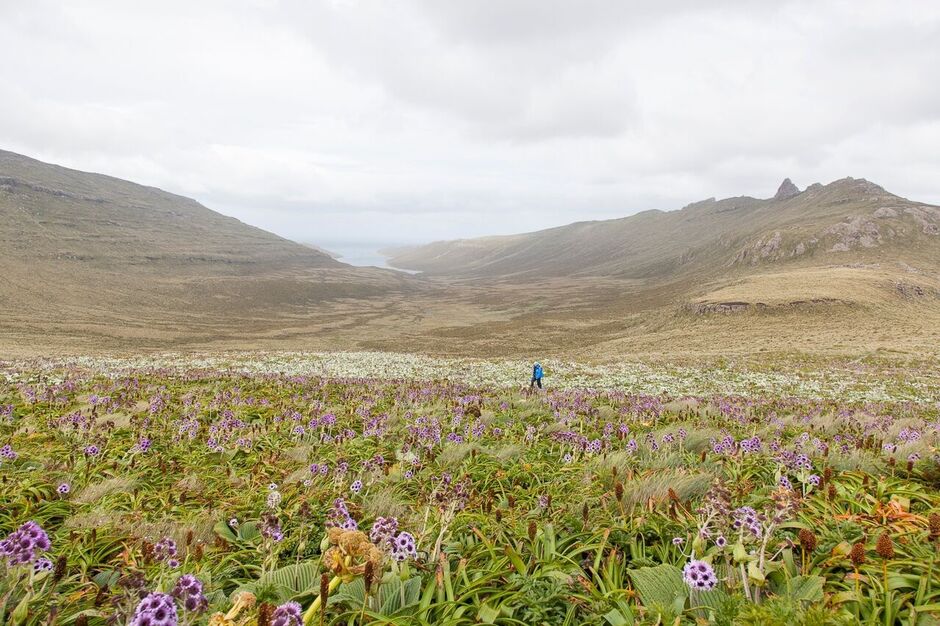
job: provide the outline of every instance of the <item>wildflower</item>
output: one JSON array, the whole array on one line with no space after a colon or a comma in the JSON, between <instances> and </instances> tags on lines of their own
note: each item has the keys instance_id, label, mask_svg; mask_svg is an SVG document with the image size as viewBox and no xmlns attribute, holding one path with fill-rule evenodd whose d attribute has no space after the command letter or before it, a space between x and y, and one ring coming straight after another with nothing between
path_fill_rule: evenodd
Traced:
<instances>
[{"instance_id":1,"label":"wildflower","mask_svg":"<svg viewBox=\"0 0 940 626\"><path fill-rule=\"evenodd\" d=\"M821 478L819 475L813 474L808 477L808 482L813 485L815 486L819 486L821 482Z\"/></svg>"},{"instance_id":2,"label":"wildflower","mask_svg":"<svg viewBox=\"0 0 940 626\"><path fill-rule=\"evenodd\" d=\"M810 529L801 529L798 533L798 537L801 547L804 552L808 553L812 552L816 549L818 542L816 535Z\"/></svg>"},{"instance_id":3,"label":"wildflower","mask_svg":"<svg viewBox=\"0 0 940 626\"><path fill-rule=\"evenodd\" d=\"M392 556L395 560L400 562L410 558L414 559L417 555L416 544L414 536L407 532L402 532L393 540Z\"/></svg>"},{"instance_id":4,"label":"wildflower","mask_svg":"<svg viewBox=\"0 0 940 626\"><path fill-rule=\"evenodd\" d=\"M301 626L302 622L302 609L299 603L291 601L278 606L274 610L270 624L272 626Z\"/></svg>"},{"instance_id":5,"label":"wildflower","mask_svg":"<svg viewBox=\"0 0 940 626\"><path fill-rule=\"evenodd\" d=\"M940 535L940 514L935 513L931 513L928 518L929 528L929 539L936 540Z\"/></svg>"},{"instance_id":6,"label":"wildflower","mask_svg":"<svg viewBox=\"0 0 940 626\"><path fill-rule=\"evenodd\" d=\"M278 486L277 484L272 482L268 486L268 490L273 492L278 490Z\"/></svg>"},{"instance_id":7,"label":"wildflower","mask_svg":"<svg viewBox=\"0 0 940 626\"><path fill-rule=\"evenodd\" d=\"M237 517L233 517L228 521L228 525L233 529L238 528L239 524L239 519L238 521Z\"/></svg>"},{"instance_id":8,"label":"wildflower","mask_svg":"<svg viewBox=\"0 0 940 626\"><path fill-rule=\"evenodd\" d=\"M178 622L177 609L173 598L170 594L153 592L149 594L138 603L129 625L134 626L176 626Z\"/></svg>"},{"instance_id":9,"label":"wildflower","mask_svg":"<svg viewBox=\"0 0 940 626\"><path fill-rule=\"evenodd\" d=\"M266 501L268 508L274 509L281 503L282 497L279 491L269 491Z\"/></svg>"},{"instance_id":10,"label":"wildflower","mask_svg":"<svg viewBox=\"0 0 940 626\"><path fill-rule=\"evenodd\" d=\"M100 448L96 445L92 444L84 448L84 454L89 457L93 457L97 456L100 452Z\"/></svg>"},{"instance_id":11,"label":"wildflower","mask_svg":"<svg viewBox=\"0 0 940 626\"><path fill-rule=\"evenodd\" d=\"M866 557L865 545L864 541L860 541L853 544L849 557L854 567L858 568L865 563Z\"/></svg>"},{"instance_id":12,"label":"wildflower","mask_svg":"<svg viewBox=\"0 0 940 626\"><path fill-rule=\"evenodd\" d=\"M350 489L354 494L358 494L362 490L363 484L361 480L357 479L350 485Z\"/></svg>"},{"instance_id":13,"label":"wildflower","mask_svg":"<svg viewBox=\"0 0 940 626\"><path fill-rule=\"evenodd\" d=\"M170 563L172 561L176 561L176 558L178 551L176 542L169 537L162 537L153 547L153 552L154 560L161 562L165 562L172 567L176 567Z\"/></svg>"},{"instance_id":14,"label":"wildflower","mask_svg":"<svg viewBox=\"0 0 940 626\"><path fill-rule=\"evenodd\" d=\"M15 460L19 455L15 452L10 444L6 444L0 448L0 457L10 460Z\"/></svg>"},{"instance_id":15,"label":"wildflower","mask_svg":"<svg viewBox=\"0 0 940 626\"><path fill-rule=\"evenodd\" d=\"M712 590L717 584L718 581L712 566L705 562L700 560L692 560L687 563L683 569L683 579L690 588L694 590Z\"/></svg>"},{"instance_id":16,"label":"wildflower","mask_svg":"<svg viewBox=\"0 0 940 626\"><path fill-rule=\"evenodd\" d=\"M279 521L276 516L266 513L264 516L262 528L262 535L276 542L280 542L284 537Z\"/></svg>"},{"instance_id":17,"label":"wildflower","mask_svg":"<svg viewBox=\"0 0 940 626\"><path fill-rule=\"evenodd\" d=\"M172 591L172 596L176 598L182 602L185 610L189 612L201 612L207 607L208 601L203 592L203 586L201 581L191 574L185 574L178 579Z\"/></svg>"},{"instance_id":18,"label":"wildflower","mask_svg":"<svg viewBox=\"0 0 940 626\"><path fill-rule=\"evenodd\" d=\"M727 544L727 540L723 535L719 535L715 540L715 544L718 548L723 549Z\"/></svg>"},{"instance_id":19,"label":"wildflower","mask_svg":"<svg viewBox=\"0 0 940 626\"><path fill-rule=\"evenodd\" d=\"M51 560L45 557L41 557L34 562L34 572L40 572L49 571L53 570L54 566Z\"/></svg>"},{"instance_id":20,"label":"wildflower","mask_svg":"<svg viewBox=\"0 0 940 626\"><path fill-rule=\"evenodd\" d=\"M672 544L675 546L681 546L685 543L685 539L682 537L677 536L672 538Z\"/></svg>"},{"instance_id":21,"label":"wildflower","mask_svg":"<svg viewBox=\"0 0 940 626\"><path fill-rule=\"evenodd\" d=\"M33 562L37 556L37 552L43 552L50 549L51 543L45 531L35 521L28 521L22 525L0 542L0 556L6 557L7 561L10 566L26 563Z\"/></svg>"},{"instance_id":22,"label":"wildflower","mask_svg":"<svg viewBox=\"0 0 940 626\"><path fill-rule=\"evenodd\" d=\"M57 488L57 492L61 495L67 495L70 491L70 485L66 482L62 482Z\"/></svg>"},{"instance_id":23,"label":"wildflower","mask_svg":"<svg viewBox=\"0 0 940 626\"><path fill-rule=\"evenodd\" d=\"M398 520L394 517L378 517L373 524L369 537L370 541L374 544L380 547L384 545L391 545L393 538L397 535L399 525Z\"/></svg>"},{"instance_id":24,"label":"wildflower","mask_svg":"<svg viewBox=\"0 0 940 626\"><path fill-rule=\"evenodd\" d=\"M879 537L877 541L875 550L878 555L887 560L893 558L895 553L894 549L893 542L888 532L883 532Z\"/></svg>"}]
</instances>

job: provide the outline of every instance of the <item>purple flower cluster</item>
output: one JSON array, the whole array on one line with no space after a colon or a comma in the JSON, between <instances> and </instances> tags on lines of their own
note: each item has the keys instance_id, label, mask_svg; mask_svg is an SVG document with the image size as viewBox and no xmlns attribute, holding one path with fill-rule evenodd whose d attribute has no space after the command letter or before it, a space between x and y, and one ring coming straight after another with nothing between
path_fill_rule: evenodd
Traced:
<instances>
[{"instance_id":1,"label":"purple flower cluster","mask_svg":"<svg viewBox=\"0 0 940 626\"><path fill-rule=\"evenodd\" d=\"M752 437L741 440L740 444L740 449L745 453L758 453L762 451L762 442L759 436L754 436Z\"/></svg>"},{"instance_id":2,"label":"purple flower cluster","mask_svg":"<svg viewBox=\"0 0 940 626\"><path fill-rule=\"evenodd\" d=\"M282 541L284 537L278 518L272 514L267 513L263 515L262 532L263 536L276 542Z\"/></svg>"},{"instance_id":3,"label":"purple flower cluster","mask_svg":"<svg viewBox=\"0 0 940 626\"><path fill-rule=\"evenodd\" d=\"M175 568L179 566L179 562L177 558L178 553L177 544L169 537L163 537L153 546L153 555L155 561L164 562L170 567Z\"/></svg>"},{"instance_id":4,"label":"purple flower cluster","mask_svg":"<svg viewBox=\"0 0 940 626\"><path fill-rule=\"evenodd\" d=\"M347 506L343 498L338 498L333 501L333 506L329 514L326 522L327 526L338 527L347 530L358 530L358 524L349 513Z\"/></svg>"},{"instance_id":5,"label":"purple flower cluster","mask_svg":"<svg viewBox=\"0 0 940 626\"><path fill-rule=\"evenodd\" d=\"M416 558L417 554L416 543L413 535L407 532L402 532L392 541L392 555L393 559L399 562Z\"/></svg>"},{"instance_id":6,"label":"purple flower cluster","mask_svg":"<svg viewBox=\"0 0 940 626\"><path fill-rule=\"evenodd\" d=\"M37 557L37 553L46 551L50 549L51 543L45 531L35 521L28 521L22 525L0 542L0 556L5 557L10 566L32 562Z\"/></svg>"},{"instance_id":7,"label":"purple flower cluster","mask_svg":"<svg viewBox=\"0 0 940 626\"><path fill-rule=\"evenodd\" d=\"M326 476L329 472L329 466L325 463L322 464L312 463L309 468L312 475Z\"/></svg>"},{"instance_id":8,"label":"purple flower cluster","mask_svg":"<svg viewBox=\"0 0 940 626\"><path fill-rule=\"evenodd\" d=\"M280 605L274 610L270 624L272 626L302 626L302 609L299 603L291 601Z\"/></svg>"},{"instance_id":9,"label":"purple flower cluster","mask_svg":"<svg viewBox=\"0 0 940 626\"><path fill-rule=\"evenodd\" d=\"M178 579L172 591L172 596L182 602L186 611L193 612L204 611L208 604L208 600L203 593L203 586L201 581L192 574L185 574Z\"/></svg>"},{"instance_id":10,"label":"purple flower cluster","mask_svg":"<svg viewBox=\"0 0 940 626\"><path fill-rule=\"evenodd\" d=\"M377 546L391 546L393 540L398 533L399 523L396 517L377 517L373 525L369 535L371 542Z\"/></svg>"},{"instance_id":11,"label":"purple flower cluster","mask_svg":"<svg viewBox=\"0 0 940 626\"><path fill-rule=\"evenodd\" d=\"M714 589L718 581L717 577L711 565L701 560L692 560L687 563L683 569L683 579L690 588L697 591L701 591Z\"/></svg>"},{"instance_id":12,"label":"purple flower cluster","mask_svg":"<svg viewBox=\"0 0 940 626\"><path fill-rule=\"evenodd\" d=\"M176 626L178 622L177 609L173 598L170 594L153 592L149 594L139 602L128 626Z\"/></svg>"},{"instance_id":13,"label":"purple flower cluster","mask_svg":"<svg viewBox=\"0 0 940 626\"><path fill-rule=\"evenodd\" d=\"M735 510L733 514L734 519L732 526L735 530L744 529L748 530L755 537L760 538L762 534L762 525L763 517L756 510L751 507L745 506Z\"/></svg>"},{"instance_id":14,"label":"purple flower cluster","mask_svg":"<svg viewBox=\"0 0 940 626\"><path fill-rule=\"evenodd\" d=\"M10 460L15 460L18 456L10 444L6 444L0 448L0 457Z\"/></svg>"},{"instance_id":15,"label":"purple flower cluster","mask_svg":"<svg viewBox=\"0 0 940 626\"><path fill-rule=\"evenodd\" d=\"M36 559L33 568L35 573L52 571L54 568L54 564L50 559L43 557Z\"/></svg>"}]
</instances>

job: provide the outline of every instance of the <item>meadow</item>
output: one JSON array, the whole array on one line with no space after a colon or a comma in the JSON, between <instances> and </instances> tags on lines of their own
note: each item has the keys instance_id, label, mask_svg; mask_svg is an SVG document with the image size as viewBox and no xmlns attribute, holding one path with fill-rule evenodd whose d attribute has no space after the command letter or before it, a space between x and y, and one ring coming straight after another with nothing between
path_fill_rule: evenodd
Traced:
<instances>
[{"instance_id":1,"label":"meadow","mask_svg":"<svg viewBox=\"0 0 940 626\"><path fill-rule=\"evenodd\" d=\"M935 564L940 533L940 383L934 363L837 362L592 365L547 361L546 391L526 390L528 363L372 353L312 354L273 353L125 358L70 358L0 363L0 624L287 626L326 624L782 624L931 624L940 622L940 570Z\"/></svg>"}]
</instances>

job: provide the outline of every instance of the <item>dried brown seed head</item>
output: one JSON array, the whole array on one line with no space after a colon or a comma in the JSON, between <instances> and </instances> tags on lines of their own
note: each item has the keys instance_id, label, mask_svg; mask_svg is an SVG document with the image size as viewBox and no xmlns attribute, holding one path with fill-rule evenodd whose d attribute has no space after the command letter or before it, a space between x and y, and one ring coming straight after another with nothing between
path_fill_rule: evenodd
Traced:
<instances>
[{"instance_id":1,"label":"dried brown seed head","mask_svg":"<svg viewBox=\"0 0 940 626\"><path fill-rule=\"evenodd\" d=\"M885 559L889 559L893 558L895 553L892 539L888 532L883 532L879 537L877 541L875 550L878 555Z\"/></svg>"},{"instance_id":2,"label":"dried brown seed head","mask_svg":"<svg viewBox=\"0 0 940 626\"><path fill-rule=\"evenodd\" d=\"M865 563L866 555L865 544L863 540L853 544L849 557L854 567L858 568Z\"/></svg>"}]
</instances>

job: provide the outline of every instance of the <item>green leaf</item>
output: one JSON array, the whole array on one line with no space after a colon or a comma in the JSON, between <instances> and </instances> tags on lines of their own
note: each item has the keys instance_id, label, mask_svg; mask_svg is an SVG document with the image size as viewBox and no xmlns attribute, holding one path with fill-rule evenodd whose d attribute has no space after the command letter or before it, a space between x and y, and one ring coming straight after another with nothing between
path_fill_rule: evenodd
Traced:
<instances>
[{"instance_id":1,"label":"green leaf","mask_svg":"<svg viewBox=\"0 0 940 626\"><path fill-rule=\"evenodd\" d=\"M766 580L764 575L758 566L757 563L752 561L748 565L747 570L748 578L753 581L758 583L762 583Z\"/></svg>"},{"instance_id":2,"label":"green leaf","mask_svg":"<svg viewBox=\"0 0 940 626\"><path fill-rule=\"evenodd\" d=\"M238 536L231 529L227 522L223 521L219 521L214 525L213 529L216 535L229 542L234 543L238 540Z\"/></svg>"},{"instance_id":3,"label":"green leaf","mask_svg":"<svg viewBox=\"0 0 940 626\"><path fill-rule=\"evenodd\" d=\"M500 615L500 610L485 603L480 606L480 607L477 613L478 620L487 624L493 624Z\"/></svg>"},{"instance_id":4,"label":"green leaf","mask_svg":"<svg viewBox=\"0 0 940 626\"><path fill-rule=\"evenodd\" d=\"M12 613L10 621L11 625L16 626L24 622L28 616L29 612L29 603L33 596L27 592Z\"/></svg>"},{"instance_id":5,"label":"green leaf","mask_svg":"<svg viewBox=\"0 0 940 626\"><path fill-rule=\"evenodd\" d=\"M240 587L237 591L249 591L253 593L264 590L272 592L284 601L300 598L306 595L319 593L319 569L316 562L308 561L300 563L293 564L274 570L263 575L257 580Z\"/></svg>"},{"instance_id":6,"label":"green leaf","mask_svg":"<svg viewBox=\"0 0 940 626\"><path fill-rule=\"evenodd\" d=\"M825 582L825 578L821 576L797 576L788 580L786 584L786 595L793 600L797 601L816 602L823 600L823 586Z\"/></svg>"},{"instance_id":7,"label":"green leaf","mask_svg":"<svg viewBox=\"0 0 940 626\"><path fill-rule=\"evenodd\" d=\"M238 529L238 538L240 541L249 542L253 541L261 536L261 532L258 528L256 523L250 521L241 524Z\"/></svg>"},{"instance_id":8,"label":"green leaf","mask_svg":"<svg viewBox=\"0 0 940 626\"><path fill-rule=\"evenodd\" d=\"M403 583L399 578L395 577L388 582L384 582L380 588L380 599L383 615L391 615L405 608L418 603L420 596L422 582L420 577L416 576L409 579ZM404 586L404 604L402 604L401 597L401 587Z\"/></svg>"},{"instance_id":9,"label":"green leaf","mask_svg":"<svg viewBox=\"0 0 940 626\"><path fill-rule=\"evenodd\" d=\"M626 614L618 609L613 609L604 615L604 619L612 626L632 626L635 622L633 615L628 611Z\"/></svg>"},{"instance_id":10,"label":"green leaf","mask_svg":"<svg viewBox=\"0 0 940 626\"><path fill-rule=\"evenodd\" d=\"M629 575L643 605L648 606L655 604L670 606L679 598L683 600L688 597L688 589L683 579L681 570L673 565L663 564L659 566L627 570Z\"/></svg>"}]
</instances>

